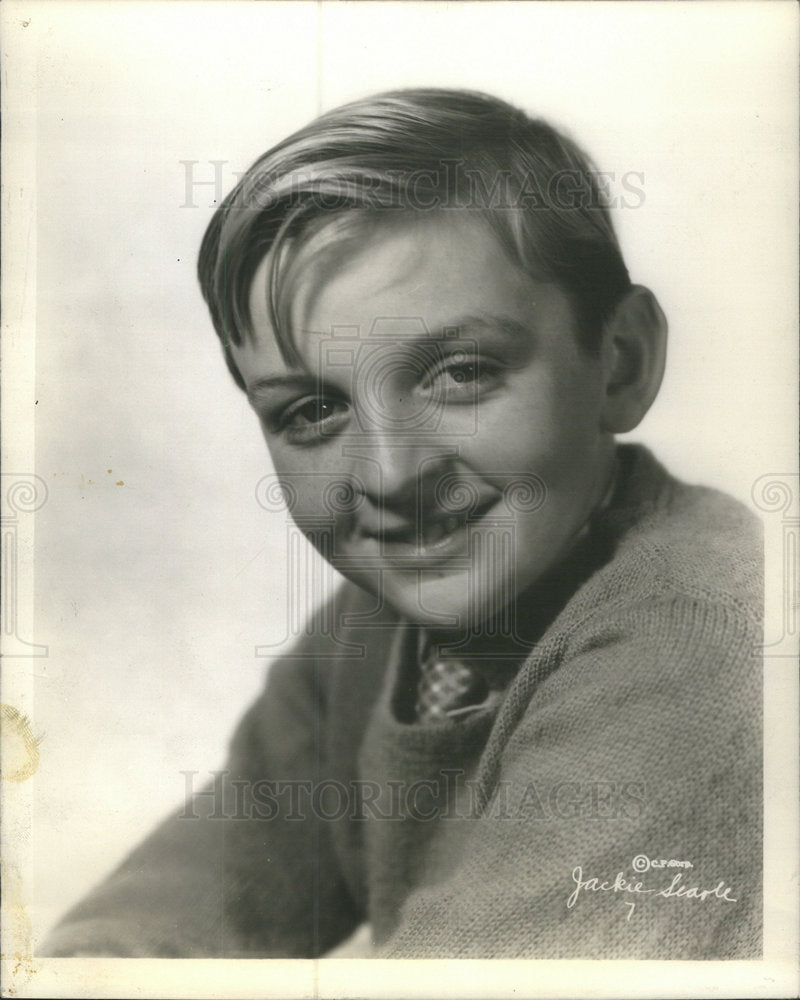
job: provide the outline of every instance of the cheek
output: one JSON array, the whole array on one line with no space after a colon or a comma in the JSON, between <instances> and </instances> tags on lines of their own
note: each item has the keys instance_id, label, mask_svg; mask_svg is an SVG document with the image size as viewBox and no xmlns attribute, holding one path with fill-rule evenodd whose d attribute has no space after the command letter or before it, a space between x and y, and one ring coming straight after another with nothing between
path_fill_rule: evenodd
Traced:
<instances>
[{"instance_id":1,"label":"cheek","mask_svg":"<svg viewBox=\"0 0 800 1000\"><path fill-rule=\"evenodd\" d=\"M521 380L505 398L483 408L476 435L465 440L461 453L463 460L484 478L500 488L508 484L508 478L518 476L523 482L533 473L551 499L531 521L537 526L548 525L555 505L566 514L574 508L582 508L584 492L591 491L601 436L598 431L598 392L590 379L541 378Z\"/></svg>"},{"instance_id":2,"label":"cheek","mask_svg":"<svg viewBox=\"0 0 800 1000\"><path fill-rule=\"evenodd\" d=\"M363 505L365 498L354 490L346 471L346 466L338 449L307 449L284 447L272 442L269 451L285 504L296 526L322 554L327 560L335 562L350 536L359 510Z\"/></svg>"},{"instance_id":3,"label":"cheek","mask_svg":"<svg viewBox=\"0 0 800 1000\"><path fill-rule=\"evenodd\" d=\"M576 362L572 364L553 365L532 373L515 384L504 404L502 419L495 419L494 435L501 444L504 439L512 448L516 442L544 453L561 452L575 445L597 438L600 424L599 416L602 399L601 384L595 369Z\"/></svg>"},{"instance_id":4,"label":"cheek","mask_svg":"<svg viewBox=\"0 0 800 1000\"><path fill-rule=\"evenodd\" d=\"M307 534L332 526L342 518L352 506L351 492L343 481L341 458L337 461L322 456L319 449L305 450L283 446L271 436L265 434L269 454L287 507L303 533Z\"/></svg>"},{"instance_id":5,"label":"cheek","mask_svg":"<svg viewBox=\"0 0 800 1000\"><path fill-rule=\"evenodd\" d=\"M474 434L459 441L463 458L484 475L536 472L541 464L549 465L555 457L564 453L570 440L575 437L576 428L562 419L557 406L540 394L532 393L526 396L520 395L497 401L495 405L485 407L480 414Z\"/></svg>"}]
</instances>

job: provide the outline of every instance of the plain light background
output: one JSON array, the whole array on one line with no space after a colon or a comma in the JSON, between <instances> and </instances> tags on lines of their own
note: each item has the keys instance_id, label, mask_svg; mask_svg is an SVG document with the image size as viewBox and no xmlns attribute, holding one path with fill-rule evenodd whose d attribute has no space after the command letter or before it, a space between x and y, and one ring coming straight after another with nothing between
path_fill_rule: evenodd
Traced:
<instances>
[{"instance_id":1,"label":"plain light background","mask_svg":"<svg viewBox=\"0 0 800 1000\"><path fill-rule=\"evenodd\" d=\"M218 198L257 155L318 112L377 90L418 84L486 89L568 129L605 172L642 174L643 204L614 215L632 278L654 289L671 323L668 369L659 399L632 439L644 442L681 478L720 487L747 502L757 477L794 468L795 363L796 24L792 5L780 3L554 4L71 3L14 5L4 24L4 46L24 44L35 59L35 86L17 112L35 131L35 404L35 471L48 484L49 500L36 516L33 619L23 627L48 648L48 657L14 666L33 675L32 723L42 742L33 806L33 880L28 910L35 940L165 814L183 803L185 770L206 773L222 765L232 726L262 686L267 661L254 648L280 641L287 629L286 519L257 505L255 486L270 467L256 421L226 371L194 277L197 248ZM187 168L195 181L222 181L192 188L187 206Z\"/></svg>"}]
</instances>

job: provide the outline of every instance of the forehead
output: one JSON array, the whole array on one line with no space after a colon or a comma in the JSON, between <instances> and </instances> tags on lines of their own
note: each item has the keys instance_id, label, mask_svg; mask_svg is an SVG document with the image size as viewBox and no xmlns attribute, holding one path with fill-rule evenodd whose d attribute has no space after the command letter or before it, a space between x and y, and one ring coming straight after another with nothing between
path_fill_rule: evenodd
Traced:
<instances>
[{"instance_id":1,"label":"forehead","mask_svg":"<svg viewBox=\"0 0 800 1000\"><path fill-rule=\"evenodd\" d=\"M524 273L507 255L486 223L463 212L374 221L344 241L319 239L302 246L293 261L290 307L291 336L306 364L317 355L320 338L344 337L379 341L384 344L418 338L423 331L432 336L448 336L469 318L470 327L502 324L506 329L533 330L543 326L558 327L568 341L573 316L566 297L553 283L538 282ZM271 325L267 303L267 281L272 262L268 254L258 267L251 286L249 301L253 337L232 352L246 382L253 374L263 378L265 366L286 371Z\"/></svg>"}]
</instances>

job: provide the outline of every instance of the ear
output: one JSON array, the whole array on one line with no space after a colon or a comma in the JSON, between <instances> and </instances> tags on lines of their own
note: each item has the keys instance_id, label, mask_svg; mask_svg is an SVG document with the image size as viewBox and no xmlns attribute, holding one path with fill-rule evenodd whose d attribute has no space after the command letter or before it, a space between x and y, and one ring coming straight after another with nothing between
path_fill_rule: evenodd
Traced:
<instances>
[{"instance_id":1,"label":"ear","mask_svg":"<svg viewBox=\"0 0 800 1000\"><path fill-rule=\"evenodd\" d=\"M652 292L642 286L634 285L620 302L604 330L602 351L606 375L604 403L601 412L601 428L609 433L622 433L632 430L641 422L657 395L663 376L666 356L667 324L665 316Z\"/></svg>"}]
</instances>

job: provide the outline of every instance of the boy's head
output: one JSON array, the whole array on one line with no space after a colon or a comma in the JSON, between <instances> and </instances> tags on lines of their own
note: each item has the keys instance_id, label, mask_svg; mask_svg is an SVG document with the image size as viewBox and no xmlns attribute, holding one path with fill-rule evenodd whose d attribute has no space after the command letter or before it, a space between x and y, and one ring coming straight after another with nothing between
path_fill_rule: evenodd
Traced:
<instances>
[{"instance_id":1,"label":"boy's head","mask_svg":"<svg viewBox=\"0 0 800 1000\"><path fill-rule=\"evenodd\" d=\"M231 373L252 399L297 524L341 571L414 620L463 630L490 619L566 552L606 490L612 463L613 433L635 427L655 396L663 368L663 316L649 293L631 284L590 163L571 141L499 100L474 93L427 90L383 95L330 112L274 148L253 165L214 215L200 253L200 279Z\"/></svg>"}]
</instances>

